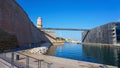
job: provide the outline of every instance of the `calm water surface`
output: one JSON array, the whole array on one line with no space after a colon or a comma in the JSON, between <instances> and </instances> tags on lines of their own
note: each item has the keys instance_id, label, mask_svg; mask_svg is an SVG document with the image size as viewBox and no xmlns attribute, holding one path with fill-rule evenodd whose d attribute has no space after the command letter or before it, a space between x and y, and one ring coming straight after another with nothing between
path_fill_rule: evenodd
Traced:
<instances>
[{"instance_id":1,"label":"calm water surface","mask_svg":"<svg viewBox=\"0 0 120 68\"><path fill-rule=\"evenodd\" d=\"M92 46L88 45L75 44L69 43L65 43L64 45L56 46L51 46L51 47L48 52L48 55L50 55L58 57L67 58L76 60L83 61L98 63L112 65L117 66L120 62L117 61L120 61L120 53L119 55L120 51L120 48L116 48L107 46L103 46L95 45L97 46L90 45Z\"/></svg>"}]
</instances>

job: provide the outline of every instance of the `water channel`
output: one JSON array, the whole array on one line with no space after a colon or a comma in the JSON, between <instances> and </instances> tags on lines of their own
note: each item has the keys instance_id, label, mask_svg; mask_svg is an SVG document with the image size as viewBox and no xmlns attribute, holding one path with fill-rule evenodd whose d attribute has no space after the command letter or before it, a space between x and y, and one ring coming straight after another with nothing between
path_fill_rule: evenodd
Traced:
<instances>
[{"instance_id":1,"label":"water channel","mask_svg":"<svg viewBox=\"0 0 120 68\"><path fill-rule=\"evenodd\" d=\"M48 55L59 57L71 59L82 61L85 61L90 62L103 64L112 65L116 66L119 65L120 61L120 48L116 47L118 48L114 47L97 45L84 45L78 44L68 43L64 43L64 45L55 46L51 46L48 52Z\"/></svg>"}]
</instances>

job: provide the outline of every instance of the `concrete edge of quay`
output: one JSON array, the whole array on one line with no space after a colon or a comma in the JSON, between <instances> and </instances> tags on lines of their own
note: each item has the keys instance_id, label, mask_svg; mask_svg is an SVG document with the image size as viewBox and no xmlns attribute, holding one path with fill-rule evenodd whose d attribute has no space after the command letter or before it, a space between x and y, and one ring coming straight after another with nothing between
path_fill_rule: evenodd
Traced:
<instances>
[{"instance_id":1,"label":"concrete edge of quay","mask_svg":"<svg viewBox=\"0 0 120 68\"><path fill-rule=\"evenodd\" d=\"M120 44L109 44L97 43L80 43L83 45L98 45L105 46L116 47L120 47Z\"/></svg>"}]
</instances>

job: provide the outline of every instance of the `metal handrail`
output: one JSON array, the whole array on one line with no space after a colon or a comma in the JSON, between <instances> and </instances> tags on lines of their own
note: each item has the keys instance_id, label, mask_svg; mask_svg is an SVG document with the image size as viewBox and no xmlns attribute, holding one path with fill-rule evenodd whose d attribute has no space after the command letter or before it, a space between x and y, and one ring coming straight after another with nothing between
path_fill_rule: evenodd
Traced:
<instances>
[{"instance_id":1,"label":"metal handrail","mask_svg":"<svg viewBox=\"0 0 120 68\"><path fill-rule=\"evenodd\" d=\"M9 67L10 68L11 66L1 61L0 60L1 63ZM3 58L2 60L4 61Z\"/></svg>"},{"instance_id":2,"label":"metal handrail","mask_svg":"<svg viewBox=\"0 0 120 68\"><path fill-rule=\"evenodd\" d=\"M29 62L30 62L29 59L31 58L37 60L38 64L38 68L42 68L41 62L46 63L47 64L47 68L51 68L52 63L45 61L42 59L38 59L27 55L19 52L12 52L11 55L11 57L7 57L5 52L3 55L2 53L2 55L4 58L1 58L1 59L7 62L7 60L5 60L3 59L6 58L10 58L10 62L9 60L8 63L11 65L8 65L4 63L6 66L10 66L8 67L11 68L17 67L20 68L18 67L20 66L15 64L16 61L13 59L15 59L14 55L17 54L18 55L22 55L26 57L26 62L25 63L27 64L23 65L24 68L33 68L31 67L30 67Z\"/></svg>"}]
</instances>

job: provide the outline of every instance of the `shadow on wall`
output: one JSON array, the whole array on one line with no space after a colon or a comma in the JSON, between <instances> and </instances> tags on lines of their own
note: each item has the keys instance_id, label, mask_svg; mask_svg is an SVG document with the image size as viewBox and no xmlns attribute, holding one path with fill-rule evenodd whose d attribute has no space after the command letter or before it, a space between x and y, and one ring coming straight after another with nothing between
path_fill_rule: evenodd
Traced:
<instances>
[{"instance_id":1,"label":"shadow on wall","mask_svg":"<svg viewBox=\"0 0 120 68\"><path fill-rule=\"evenodd\" d=\"M56 38L49 34L47 34L46 32L43 32L45 36L45 35L48 36L47 38L49 37L50 38L49 41L51 41L52 42L52 40L56 41ZM51 40L50 40L51 39Z\"/></svg>"},{"instance_id":2,"label":"shadow on wall","mask_svg":"<svg viewBox=\"0 0 120 68\"><path fill-rule=\"evenodd\" d=\"M52 44L49 39L45 36L44 32L41 33L41 39L43 39L39 42L35 43L36 42L26 43L28 44L24 43L21 47L19 44L16 36L15 35L11 35L11 34L4 31L0 29L0 53L9 52L14 51L18 51L23 50L30 49L42 46L41 44L48 43L48 42ZM40 32L41 32L41 31L40 30Z\"/></svg>"},{"instance_id":3,"label":"shadow on wall","mask_svg":"<svg viewBox=\"0 0 120 68\"><path fill-rule=\"evenodd\" d=\"M2 52L6 51L16 48L20 47L18 45L17 39L15 35L12 35L0 29L0 52Z\"/></svg>"}]
</instances>

